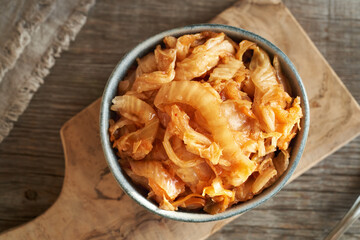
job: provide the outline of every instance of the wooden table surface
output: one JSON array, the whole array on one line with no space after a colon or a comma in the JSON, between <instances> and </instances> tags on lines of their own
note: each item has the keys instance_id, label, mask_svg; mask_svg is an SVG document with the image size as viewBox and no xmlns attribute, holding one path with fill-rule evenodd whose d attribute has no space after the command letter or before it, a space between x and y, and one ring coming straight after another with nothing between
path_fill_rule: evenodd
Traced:
<instances>
[{"instance_id":1,"label":"wooden table surface","mask_svg":"<svg viewBox=\"0 0 360 240\"><path fill-rule=\"evenodd\" d=\"M233 4L235 0L220 1L216 0L156 1L126 0L122 1L110 0L99 0L91 11L87 22L68 52L63 53L40 89L35 95L28 108L16 124L12 132L0 146L0 232L19 225L36 217L52 205L60 193L64 174L64 158L59 133L60 127L70 118L100 96L110 73L124 53L149 36L164 30L189 24L206 22ZM278 195L261 206L241 216L209 239L322 239L347 211L360 193L360 136L286 187ZM359 103L360 100L360 2L356 0L287 0L283 2L288 7ZM360 219L346 233L342 239L360 239Z\"/></svg>"}]
</instances>

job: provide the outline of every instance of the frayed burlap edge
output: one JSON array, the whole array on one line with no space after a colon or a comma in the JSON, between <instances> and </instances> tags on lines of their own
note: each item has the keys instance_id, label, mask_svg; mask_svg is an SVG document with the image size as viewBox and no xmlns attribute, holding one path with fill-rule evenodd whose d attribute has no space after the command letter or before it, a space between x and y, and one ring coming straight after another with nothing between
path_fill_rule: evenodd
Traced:
<instances>
[{"instance_id":1,"label":"frayed burlap edge","mask_svg":"<svg viewBox=\"0 0 360 240\"><path fill-rule=\"evenodd\" d=\"M2 120L0 118L0 142L2 142L9 133L20 115L24 112L34 94L44 81L44 77L48 75L51 67L55 64L55 57L59 57L61 52L68 49L70 42L74 40L77 34L85 23L87 18L87 14L90 8L95 4L95 0L83 0L75 9L63 26L60 27L58 32L52 43L48 48L41 58L41 60L29 76L25 79L24 83L16 94L15 100L5 113Z\"/></svg>"},{"instance_id":2,"label":"frayed burlap edge","mask_svg":"<svg viewBox=\"0 0 360 240\"><path fill-rule=\"evenodd\" d=\"M4 45L2 54L0 57L0 83L7 71L14 67L16 62L25 48L31 41L31 35L48 17L54 8L55 0L42 0L37 3L31 6L25 14L16 24L15 28L11 34L12 36L6 41Z\"/></svg>"}]
</instances>

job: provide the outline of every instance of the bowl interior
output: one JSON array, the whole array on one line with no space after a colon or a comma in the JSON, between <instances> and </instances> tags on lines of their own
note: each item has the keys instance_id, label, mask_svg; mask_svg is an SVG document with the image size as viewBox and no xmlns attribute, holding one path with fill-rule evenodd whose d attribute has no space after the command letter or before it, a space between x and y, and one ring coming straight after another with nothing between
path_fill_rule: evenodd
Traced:
<instances>
[{"instance_id":1,"label":"bowl interior","mask_svg":"<svg viewBox=\"0 0 360 240\"><path fill-rule=\"evenodd\" d=\"M180 221L195 222L200 222L213 221L227 218L242 213L259 205L277 193L284 185L293 173L300 159L306 143L309 125L309 106L306 93L300 77L291 61L282 51L270 42L255 34L241 29L224 25L212 24L198 24L170 30L158 34L139 44L124 57L115 68L109 79L105 88L101 104L100 119L100 133L103 150L110 169L117 181L125 192L138 203L149 210L161 216ZM160 209L156 204L146 199L146 192L135 185L121 168L118 162L118 158L111 146L108 133L109 123L109 119L114 116L110 110L111 100L115 97L118 83L124 78L129 68L136 63L136 58L144 56L149 52L155 49L156 45L162 43L163 38L170 35L177 37L186 34L196 33L202 31L208 31L223 32L235 41L239 42L244 39L255 42L268 53L271 58L275 55L279 56L280 63L284 74L287 78L292 91L292 96L301 96L301 105L304 115L300 123L301 129L291 143L292 148L289 166L285 173L271 186L249 201L235 205L223 212L215 215L211 215L204 212L168 211Z\"/></svg>"}]
</instances>

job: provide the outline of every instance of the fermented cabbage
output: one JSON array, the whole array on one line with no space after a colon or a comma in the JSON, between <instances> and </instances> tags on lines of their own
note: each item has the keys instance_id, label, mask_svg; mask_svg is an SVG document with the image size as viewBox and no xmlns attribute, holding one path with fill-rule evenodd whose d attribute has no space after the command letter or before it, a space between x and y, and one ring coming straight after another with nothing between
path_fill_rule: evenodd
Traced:
<instances>
[{"instance_id":1,"label":"fermented cabbage","mask_svg":"<svg viewBox=\"0 0 360 240\"><path fill-rule=\"evenodd\" d=\"M222 212L233 205L249 200L275 182L288 169L290 154L289 144L299 130L302 111L300 104L301 99L297 96L292 97L286 78L282 73L278 57L274 56L272 60L267 53L253 42L244 40L237 44L223 33L203 32L178 37L168 36L164 38L164 45L158 45L154 51L137 60L137 69L131 69L118 88L118 96L114 97L111 109L117 116L110 120L109 135L118 156L120 165L133 181L148 190L148 198L158 203L160 208L171 211L181 209L200 210L213 214Z\"/></svg>"}]
</instances>

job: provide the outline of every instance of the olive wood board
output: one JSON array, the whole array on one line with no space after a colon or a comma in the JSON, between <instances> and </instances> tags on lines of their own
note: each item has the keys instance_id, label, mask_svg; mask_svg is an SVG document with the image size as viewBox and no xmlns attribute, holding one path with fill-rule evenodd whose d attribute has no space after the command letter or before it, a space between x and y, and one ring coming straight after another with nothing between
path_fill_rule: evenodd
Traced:
<instances>
[{"instance_id":1,"label":"olive wood board","mask_svg":"<svg viewBox=\"0 0 360 240\"><path fill-rule=\"evenodd\" d=\"M99 118L100 98L64 124L60 132L65 155L65 176L62 190L58 199L46 212L28 223L8 231L0 235L0 239L150 239L205 239L235 218L205 223L191 223L179 222L163 218L146 210L134 202L122 191L109 171L101 148L99 132ZM360 107L290 12L281 1L269 0L245 1L237 3L213 19L211 22L225 24L243 28L259 34L272 42L285 52L294 63L302 78L309 97L311 112L311 122L309 136L303 156L293 176L290 181L294 179L354 138L360 133Z\"/></svg>"}]
</instances>

